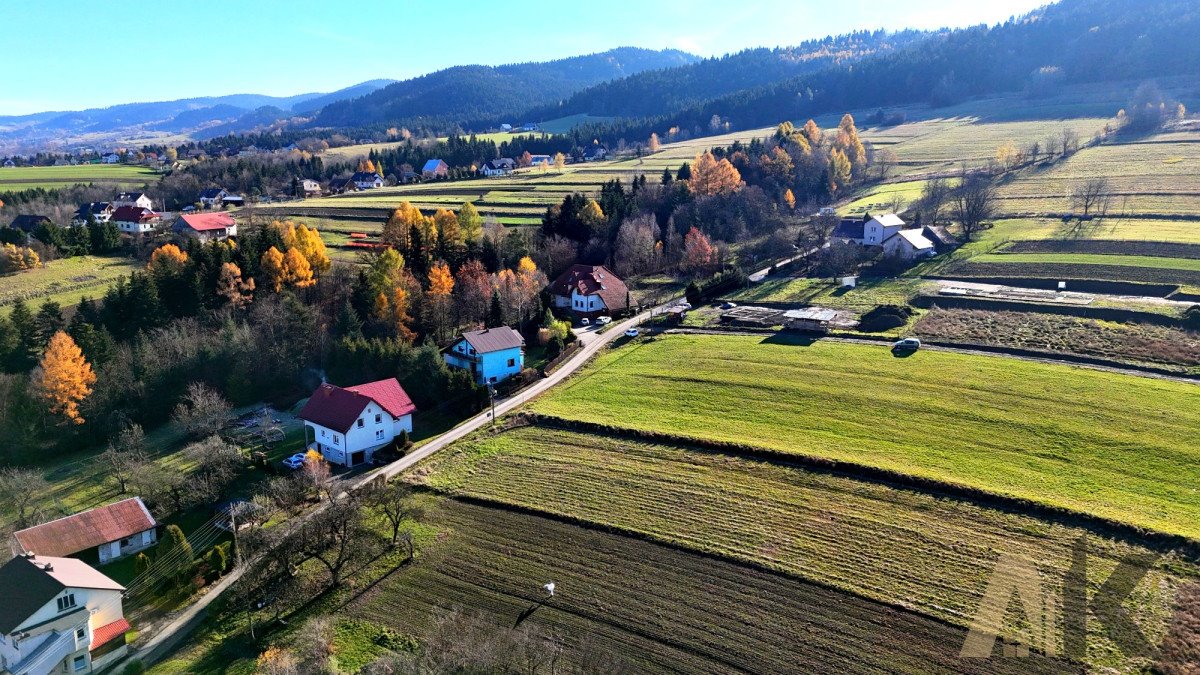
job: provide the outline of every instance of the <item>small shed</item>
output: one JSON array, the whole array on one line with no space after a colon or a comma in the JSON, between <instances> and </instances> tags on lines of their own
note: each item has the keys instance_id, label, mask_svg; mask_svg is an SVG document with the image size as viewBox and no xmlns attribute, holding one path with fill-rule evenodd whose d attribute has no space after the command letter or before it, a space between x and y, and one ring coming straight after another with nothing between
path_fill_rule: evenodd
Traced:
<instances>
[{"instance_id":1,"label":"small shed","mask_svg":"<svg viewBox=\"0 0 1200 675\"><path fill-rule=\"evenodd\" d=\"M766 328L777 326L783 323L784 314L782 310L764 307L752 306L737 306L722 313L721 322L733 325Z\"/></svg>"},{"instance_id":2,"label":"small shed","mask_svg":"<svg viewBox=\"0 0 1200 675\"><path fill-rule=\"evenodd\" d=\"M837 312L831 309L814 307L784 311L784 328L788 330L823 334L828 332L830 324L837 316Z\"/></svg>"}]
</instances>

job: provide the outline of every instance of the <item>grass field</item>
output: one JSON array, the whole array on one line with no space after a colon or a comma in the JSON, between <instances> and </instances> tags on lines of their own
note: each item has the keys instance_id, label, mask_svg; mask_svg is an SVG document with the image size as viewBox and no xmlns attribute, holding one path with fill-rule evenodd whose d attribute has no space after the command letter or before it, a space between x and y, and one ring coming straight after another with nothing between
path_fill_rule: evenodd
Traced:
<instances>
[{"instance_id":1,"label":"grass field","mask_svg":"<svg viewBox=\"0 0 1200 675\"><path fill-rule=\"evenodd\" d=\"M523 427L497 435L476 438L436 458L431 467L421 470L423 483L451 494L484 499L593 523L671 545L743 561L888 604L903 606L954 625L965 626L980 602L989 572L1001 553L1031 558L1048 579L1061 579L1071 564L1071 546L1085 530L963 502L783 465L665 445L538 427ZM1157 639L1161 637L1181 569L1191 578L1200 570L1168 558L1138 587L1133 612ZM1090 554L1099 562L1092 583L1105 579L1116 559L1141 551L1139 546L1092 536ZM1093 635L1095 665L1128 665L1106 660L1111 647L1098 632Z\"/></svg>"},{"instance_id":2,"label":"grass field","mask_svg":"<svg viewBox=\"0 0 1200 675\"><path fill-rule=\"evenodd\" d=\"M73 166L22 167L0 168L0 192L41 188L50 189L90 183L111 185L117 188L131 188L158 181L158 173L149 167L128 165L85 164Z\"/></svg>"},{"instance_id":3,"label":"grass field","mask_svg":"<svg viewBox=\"0 0 1200 675\"><path fill-rule=\"evenodd\" d=\"M779 338L672 335L605 352L588 370L533 404L535 411L570 418L744 444L874 466L1031 500L1200 540L1200 496L1194 490L1199 452L1192 437L1200 424L1200 402L1195 385L1002 358L920 351L908 358L895 358L883 347L816 342L807 347L784 343Z\"/></svg>"},{"instance_id":4,"label":"grass field","mask_svg":"<svg viewBox=\"0 0 1200 675\"><path fill-rule=\"evenodd\" d=\"M50 261L42 268L0 277L0 313L7 314L16 300L21 299L32 305L39 304L47 299L52 299L64 306L72 306L86 296L98 299L103 296L107 288L119 278L141 268L142 264L129 258L117 257L80 256Z\"/></svg>"},{"instance_id":5,"label":"grass field","mask_svg":"<svg viewBox=\"0 0 1200 675\"><path fill-rule=\"evenodd\" d=\"M843 289L839 284L827 279L809 278L770 278L762 282L725 294L724 298L740 302L784 302L817 305L830 308L850 310L861 313L883 304L905 305L924 289L931 287L932 283L916 279L904 279L860 278L855 288Z\"/></svg>"}]
</instances>

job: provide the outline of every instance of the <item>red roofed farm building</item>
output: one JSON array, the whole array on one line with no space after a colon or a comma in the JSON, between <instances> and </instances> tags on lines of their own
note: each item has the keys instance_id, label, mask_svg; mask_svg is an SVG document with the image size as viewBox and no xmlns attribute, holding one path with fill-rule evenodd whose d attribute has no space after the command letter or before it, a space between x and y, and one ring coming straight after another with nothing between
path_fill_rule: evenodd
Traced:
<instances>
[{"instance_id":1,"label":"red roofed farm building","mask_svg":"<svg viewBox=\"0 0 1200 675\"><path fill-rule=\"evenodd\" d=\"M148 548L156 542L156 529L158 524L140 498L134 497L15 532L13 535L20 553L57 557L75 556L82 553L91 559L91 551L95 549L98 562L103 564Z\"/></svg>"},{"instance_id":2,"label":"red roofed farm building","mask_svg":"<svg viewBox=\"0 0 1200 675\"><path fill-rule=\"evenodd\" d=\"M223 240L237 235L237 224L232 215L224 212L208 212L204 213L185 214L178 217L174 225L175 232L187 236L195 237L203 242L214 240Z\"/></svg>"},{"instance_id":3,"label":"red roofed farm building","mask_svg":"<svg viewBox=\"0 0 1200 675\"><path fill-rule=\"evenodd\" d=\"M412 414L417 410L411 399L394 377L383 380L344 388L326 383L318 386L298 416L304 421L306 446L320 452L328 462L350 467L371 461L373 453L389 444L404 431L412 432Z\"/></svg>"}]
</instances>

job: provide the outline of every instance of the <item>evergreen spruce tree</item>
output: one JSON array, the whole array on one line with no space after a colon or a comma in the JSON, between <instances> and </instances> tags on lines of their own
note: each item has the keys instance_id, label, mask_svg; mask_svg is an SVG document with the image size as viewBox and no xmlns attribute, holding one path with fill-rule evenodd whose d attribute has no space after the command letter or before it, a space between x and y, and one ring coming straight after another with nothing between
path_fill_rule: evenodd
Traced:
<instances>
[{"instance_id":1,"label":"evergreen spruce tree","mask_svg":"<svg viewBox=\"0 0 1200 675\"><path fill-rule=\"evenodd\" d=\"M500 296L498 291L493 291L492 297L486 324L486 328L497 328L504 325L504 316Z\"/></svg>"}]
</instances>

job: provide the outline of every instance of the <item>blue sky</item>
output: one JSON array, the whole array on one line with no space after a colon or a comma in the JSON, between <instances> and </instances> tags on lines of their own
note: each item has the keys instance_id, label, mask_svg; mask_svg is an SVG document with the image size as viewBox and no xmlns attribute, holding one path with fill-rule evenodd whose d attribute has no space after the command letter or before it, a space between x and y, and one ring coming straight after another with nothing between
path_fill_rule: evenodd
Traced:
<instances>
[{"instance_id":1,"label":"blue sky","mask_svg":"<svg viewBox=\"0 0 1200 675\"><path fill-rule=\"evenodd\" d=\"M99 107L120 103L236 93L287 95L310 91L330 91L372 78L404 79L449 66L470 63L497 64L552 59L624 46L683 49L704 56L720 55L748 47L790 45L806 39L866 28L928 28L999 22L1044 4L1045 0L989 0L984 4L962 0L792 0L788 2L709 0L522 0L515 2L400 1L338 2L307 0L50 0L9 4L2 10L5 38L0 73L0 114Z\"/></svg>"}]
</instances>

